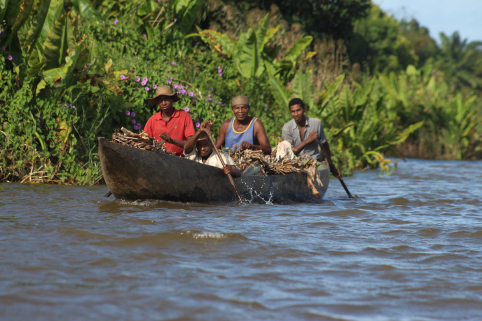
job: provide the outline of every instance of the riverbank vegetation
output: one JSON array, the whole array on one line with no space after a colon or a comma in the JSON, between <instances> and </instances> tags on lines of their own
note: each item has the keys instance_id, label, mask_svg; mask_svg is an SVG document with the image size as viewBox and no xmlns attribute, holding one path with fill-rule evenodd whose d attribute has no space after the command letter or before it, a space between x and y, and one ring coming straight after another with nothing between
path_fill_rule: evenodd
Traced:
<instances>
[{"instance_id":1,"label":"riverbank vegetation","mask_svg":"<svg viewBox=\"0 0 482 321\"><path fill-rule=\"evenodd\" d=\"M385 155L445 159L480 159L482 130L482 44L478 42L467 43L456 32L451 36L442 35L440 46L417 21L397 21L368 0L328 1L283 1L282 5L271 1L172 0L134 0L124 1L102 0L5 0L0 3L0 181L43 182L94 184L102 181L97 149L97 137L109 137L121 127L139 131L155 111L147 101L161 84L171 84L183 99L176 106L190 112L196 127L204 120L213 120L215 136L223 120L232 117L230 102L233 96L243 94L250 97L252 114L263 121L273 146L279 141L282 126L290 117L287 105L291 97L300 97L308 104L307 115L322 119L336 161L346 175L352 170L389 166Z\"/></svg>"}]
</instances>

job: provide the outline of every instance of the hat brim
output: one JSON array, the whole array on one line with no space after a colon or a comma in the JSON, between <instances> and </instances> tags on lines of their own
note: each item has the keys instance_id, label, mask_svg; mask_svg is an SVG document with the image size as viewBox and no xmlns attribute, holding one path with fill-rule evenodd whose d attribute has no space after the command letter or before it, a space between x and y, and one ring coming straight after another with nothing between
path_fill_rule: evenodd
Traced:
<instances>
[{"instance_id":1,"label":"hat brim","mask_svg":"<svg viewBox=\"0 0 482 321\"><path fill-rule=\"evenodd\" d=\"M158 97L163 96L168 96L173 98L173 102L176 102L180 100L180 97L175 93L171 95L165 94L159 95L153 98L148 98L148 100L151 104L156 105L158 105L157 100Z\"/></svg>"}]
</instances>

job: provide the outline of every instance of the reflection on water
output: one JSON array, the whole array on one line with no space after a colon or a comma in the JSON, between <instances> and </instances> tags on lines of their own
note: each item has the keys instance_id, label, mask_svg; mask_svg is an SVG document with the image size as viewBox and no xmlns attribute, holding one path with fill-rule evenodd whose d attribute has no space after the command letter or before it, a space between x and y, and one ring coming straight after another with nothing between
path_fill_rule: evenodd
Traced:
<instances>
[{"instance_id":1,"label":"reflection on water","mask_svg":"<svg viewBox=\"0 0 482 321\"><path fill-rule=\"evenodd\" d=\"M259 319L282 320L296 319L317 320L479 320L482 312L482 162L464 162L412 160L401 164L400 170L387 177L380 177L378 172L363 172L345 180L351 191L361 197L356 201L348 200L339 183L333 180L322 204L257 205L185 204L150 200L131 202L103 198L107 187L85 187L6 184L0 185L0 318L19 320L80 320L93 319L116 320L249 320Z\"/></svg>"}]
</instances>

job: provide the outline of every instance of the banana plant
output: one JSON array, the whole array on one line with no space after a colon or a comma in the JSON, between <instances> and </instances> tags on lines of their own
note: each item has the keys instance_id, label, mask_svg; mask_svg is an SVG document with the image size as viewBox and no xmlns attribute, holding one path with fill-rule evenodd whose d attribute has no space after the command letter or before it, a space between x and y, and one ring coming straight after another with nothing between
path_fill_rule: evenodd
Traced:
<instances>
[{"instance_id":1,"label":"banana plant","mask_svg":"<svg viewBox=\"0 0 482 321\"><path fill-rule=\"evenodd\" d=\"M241 34L238 41L234 41L224 34L211 30L202 30L198 28L198 33L188 35L186 38L193 37L199 37L205 42L210 45L212 49L235 60L241 75L246 78L260 77L264 72L277 77L285 84L293 77L293 72L301 60L301 56L303 52L311 43L313 39L311 36L307 36L295 43L292 47L288 49L283 57L279 57L280 47L268 45L273 39L279 30L281 25L272 28L268 28L268 23L269 13L263 19L258 29L254 30L250 28L247 32ZM308 59L314 56L316 52L309 52L304 59Z\"/></svg>"}]
</instances>

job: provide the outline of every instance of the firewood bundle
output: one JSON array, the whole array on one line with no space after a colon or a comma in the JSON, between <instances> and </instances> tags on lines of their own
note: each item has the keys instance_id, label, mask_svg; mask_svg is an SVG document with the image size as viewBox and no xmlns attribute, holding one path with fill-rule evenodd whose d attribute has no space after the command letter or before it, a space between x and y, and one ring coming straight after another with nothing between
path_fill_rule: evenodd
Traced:
<instances>
[{"instance_id":1,"label":"firewood bundle","mask_svg":"<svg viewBox=\"0 0 482 321\"><path fill-rule=\"evenodd\" d=\"M229 154L236 164L236 165L244 174L252 167L254 170L256 167L263 176L269 175L273 175L304 172L312 171L312 168L317 166L316 161L306 156L299 157L295 159L291 159L287 157L278 161L275 158L275 151L270 155L264 155L262 151L258 150L255 151L251 150L235 151L229 150Z\"/></svg>"},{"instance_id":2,"label":"firewood bundle","mask_svg":"<svg viewBox=\"0 0 482 321\"><path fill-rule=\"evenodd\" d=\"M112 134L112 142L130 146L143 150L148 150L153 151L160 152L172 155L175 153L171 151L166 151L164 141L158 142L153 138L148 136L146 132L139 134L132 132L124 128L121 128L121 132L117 132Z\"/></svg>"}]
</instances>

